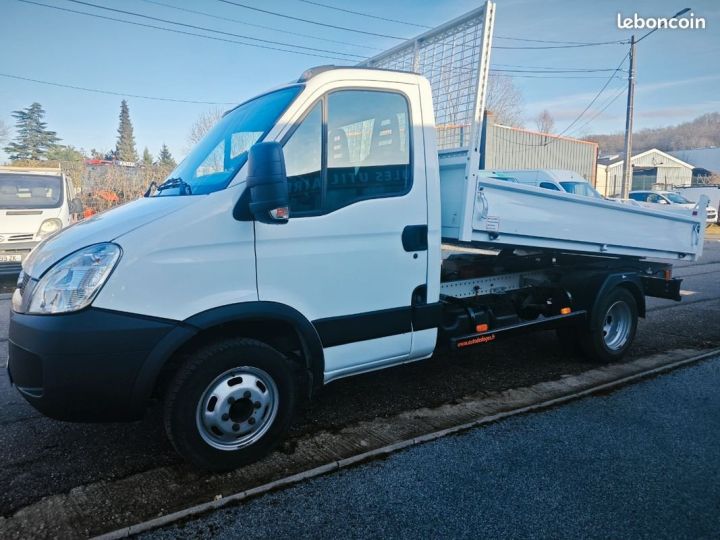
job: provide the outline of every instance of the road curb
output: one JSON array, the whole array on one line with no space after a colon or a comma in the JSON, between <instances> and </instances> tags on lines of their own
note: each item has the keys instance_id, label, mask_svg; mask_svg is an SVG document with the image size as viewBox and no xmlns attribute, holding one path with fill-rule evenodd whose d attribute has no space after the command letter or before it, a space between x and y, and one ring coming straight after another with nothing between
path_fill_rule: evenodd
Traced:
<instances>
[{"instance_id":1,"label":"road curb","mask_svg":"<svg viewBox=\"0 0 720 540\"><path fill-rule=\"evenodd\" d=\"M361 463L386 456L404 449L508 418L514 416L542 410L599 393L619 388L633 382L641 380L707 359L720 354L720 349L714 349L694 356L677 360L604 382L554 398L547 399L540 395L538 401L521 407L484 416L474 420L390 444L335 461L246 490L193 506L159 517L116 530L96 537L101 540L113 540L139 534L189 518L281 488ZM591 370L582 375L588 375L598 370Z\"/></svg>"}]
</instances>

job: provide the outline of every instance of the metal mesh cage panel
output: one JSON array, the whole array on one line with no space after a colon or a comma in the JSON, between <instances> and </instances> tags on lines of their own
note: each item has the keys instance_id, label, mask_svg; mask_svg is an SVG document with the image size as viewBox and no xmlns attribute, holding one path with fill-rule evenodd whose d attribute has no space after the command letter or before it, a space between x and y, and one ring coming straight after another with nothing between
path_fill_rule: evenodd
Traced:
<instances>
[{"instance_id":1,"label":"metal mesh cage panel","mask_svg":"<svg viewBox=\"0 0 720 540\"><path fill-rule=\"evenodd\" d=\"M488 40L486 5L450 22L449 22L366 61L364 66L412 72L423 75L430 81L433 93L438 149L445 150L468 146L483 100L478 99L478 93L484 94L485 85L479 82L486 79L479 74L483 63L483 46Z\"/></svg>"}]
</instances>

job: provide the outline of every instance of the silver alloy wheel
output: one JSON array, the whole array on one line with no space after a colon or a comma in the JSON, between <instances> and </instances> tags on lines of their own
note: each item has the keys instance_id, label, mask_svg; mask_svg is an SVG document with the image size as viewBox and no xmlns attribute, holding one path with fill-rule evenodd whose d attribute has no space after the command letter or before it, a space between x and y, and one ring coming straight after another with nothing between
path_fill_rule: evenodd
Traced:
<instances>
[{"instance_id":1,"label":"silver alloy wheel","mask_svg":"<svg viewBox=\"0 0 720 540\"><path fill-rule=\"evenodd\" d=\"M264 371L254 367L242 366L226 371L213 380L206 388L197 406L196 415L197 425L200 435L206 443L219 450L232 451L248 446L258 441L268 430L277 416L279 395L277 387L271 376Z\"/></svg>"},{"instance_id":2,"label":"silver alloy wheel","mask_svg":"<svg viewBox=\"0 0 720 540\"><path fill-rule=\"evenodd\" d=\"M602 330L604 342L607 348L611 350L616 351L620 349L625 345L629 338L632 325L632 313L630 308L626 302L619 300L611 305L606 313Z\"/></svg>"}]
</instances>

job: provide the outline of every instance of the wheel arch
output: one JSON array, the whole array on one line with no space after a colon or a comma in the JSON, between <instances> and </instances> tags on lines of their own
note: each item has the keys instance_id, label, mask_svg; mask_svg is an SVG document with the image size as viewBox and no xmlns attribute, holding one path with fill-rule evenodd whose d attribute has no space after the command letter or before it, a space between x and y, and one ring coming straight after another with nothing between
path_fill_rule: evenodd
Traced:
<instances>
[{"instance_id":1,"label":"wheel arch","mask_svg":"<svg viewBox=\"0 0 720 540\"><path fill-rule=\"evenodd\" d=\"M194 315L183 321L163 338L148 356L136 380L133 400L140 408L144 408L153 394L163 382L166 375L173 373L179 364L183 353L191 350L216 337L225 335L240 335L262 339L258 334L280 338L291 333L299 345L304 366L309 376L309 392L313 392L322 386L324 373L324 357L322 345L318 333L310 321L294 308L281 303L258 301L226 305L211 309Z\"/></svg>"},{"instance_id":2,"label":"wheel arch","mask_svg":"<svg viewBox=\"0 0 720 540\"><path fill-rule=\"evenodd\" d=\"M566 277L563 284L566 289L572 294L574 309L587 309L589 316L587 322L590 327L600 317L598 300L617 287L621 287L629 291L636 301L638 316L645 317L646 313L646 303L641 280L637 272L615 272L609 274L605 272L593 271L589 272L579 272Z\"/></svg>"}]
</instances>

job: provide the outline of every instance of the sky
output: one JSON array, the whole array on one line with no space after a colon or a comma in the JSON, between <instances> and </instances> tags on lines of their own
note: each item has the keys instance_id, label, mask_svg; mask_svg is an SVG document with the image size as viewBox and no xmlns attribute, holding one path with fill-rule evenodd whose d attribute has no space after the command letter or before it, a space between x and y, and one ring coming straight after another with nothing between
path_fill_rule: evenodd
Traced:
<instances>
[{"instance_id":1,"label":"sky","mask_svg":"<svg viewBox=\"0 0 720 540\"><path fill-rule=\"evenodd\" d=\"M307 47L303 55L221 41L238 38L106 11L68 0L30 0L53 6L219 37L219 41L105 20L12 0L0 0L0 74L115 92L127 96L139 155L146 146L155 156L165 143L177 159L187 153L190 128L200 114L214 108L226 109L265 90L298 78L307 67L331 63L348 65L393 46L402 40L324 27L251 10L219 0L82 0L98 5L241 35ZM540 43L514 41L506 38L586 42L613 41L644 35L645 30L618 29L617 16L668 17L686 7L707 21L705 30L659 30L638 44L635 130L677 124L707 112L720 111L720 30L720 1L680 0L497 0L494 46L536 46ZM56 131L66 145L105 151L115 147L121 96L100 94L0 77L0 120L12 128L15 122L10 113L37 101L44 106L48 128ZM334 6L405 22L392 22L346 13L299 0L234 0L242 4L333 25L408 39L426 30L418 25L433 26L454 18L482 4L480 0L366 0L362 3L345 0L316 0ZM555 132L561 131L584 110L607 80L608 72L581 73L582 78L514 77L515 85L523 92L525 125L532 128L539 112L546 108L555 119ZM498 69L511 69L503 66L615 69L627 52L628 45L613 45L555 49L492 49L490 62ZM624 129L625 97L621 96L580 133L617 133ZM576 126L581 126L627 85L625 78L613 79L604 93ZM143 99L132 95L217 103L186 103ZM168 6L210 13L214 18L182 11ZM349 52L346 62L328 57ZM269 43L254 42L269 47L283 47ZM0 162L7 157L0 149Z\"/></svg>"}]
</instances>

